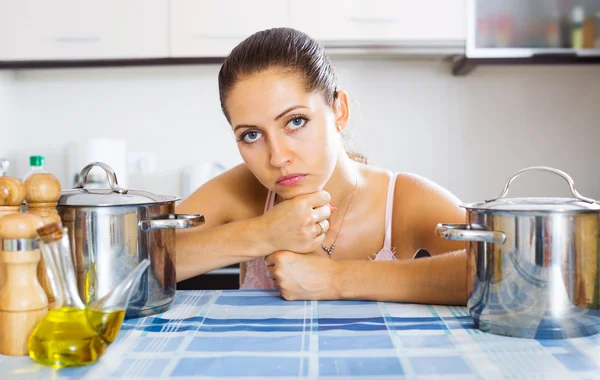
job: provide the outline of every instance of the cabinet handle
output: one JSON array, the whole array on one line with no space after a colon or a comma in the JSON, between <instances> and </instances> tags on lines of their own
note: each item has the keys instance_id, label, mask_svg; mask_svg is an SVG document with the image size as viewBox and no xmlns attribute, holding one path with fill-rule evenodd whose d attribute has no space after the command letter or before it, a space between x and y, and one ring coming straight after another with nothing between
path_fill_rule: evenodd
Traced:
<instances>
[{"instance_id":1,"label":"cabinet handle","mask_svg":"<svg viewBox=\"0 0 600 380\"><path fill-rule=\"evenodd\" d=\"M58 42L65 42L69 43L73 42L77 43L98 42L102 39L98 36L58 36L54 38Z\"/></svg>"},{"instance_id":2,"label":"cabinet handle","mask_svg":"<svg viewBox=\"0 0 600 380\"><path fill-rule=\"evenodd\" d=\"M348 18L351 22L375 24L396 23L398 19L392 17L388 18L381 18L357 17L353 16Z\"/></svg>"},{"instance_id":3,"label":"cabinet handle","mask_svg":"<svg viewBox=\"0 0 600 380\"><path fill-rule=\"evenodd\" d=\"M235 35L220 35L216 34L198 33L194 33L192 36L195 38L216 39L214 40L233 39L237 39L242 40L249 36Z\"/></svg>"}]
</instances>

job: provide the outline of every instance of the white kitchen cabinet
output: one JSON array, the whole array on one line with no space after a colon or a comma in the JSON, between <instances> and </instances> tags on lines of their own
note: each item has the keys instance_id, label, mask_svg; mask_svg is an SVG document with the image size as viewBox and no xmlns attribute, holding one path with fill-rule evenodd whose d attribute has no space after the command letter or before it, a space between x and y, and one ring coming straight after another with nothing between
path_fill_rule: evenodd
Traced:
<instances>
[{"instance_id":1,"label":"white kitchen cabinet","mask_svg":"<svg viewBox=\"0 0 600 380\"><path fill-rule=\"evenodd\" d=\"M222 57L227 55L231 49L244 39L257 31L273 27L288 26L288 0L171 0L170 19L170 57Z\"/></svg>"},{"instance_id":2,"label":"white kitchen cabinet","mask_svg":"<svg viewBox=\"0 0 600 380\"><path fill-rule=\"evenodd\" d=\"M168 56L168 0L0 0L0 60L56 60L107 59L164 58Z\"/></svg>"},{"instance_id":3,"label":"white kitchen cabinet","mask_svg":"<svg viewBox=\"0 0 600 380\"><path fill-rule=\"evenodd\" d=\"M303 31L327 45L348 42L366 43L371 42L399 42L431 43L464 41L466 34L466 0L299 0L290 0L290 25Z\"/></svg>"}]
</instances>

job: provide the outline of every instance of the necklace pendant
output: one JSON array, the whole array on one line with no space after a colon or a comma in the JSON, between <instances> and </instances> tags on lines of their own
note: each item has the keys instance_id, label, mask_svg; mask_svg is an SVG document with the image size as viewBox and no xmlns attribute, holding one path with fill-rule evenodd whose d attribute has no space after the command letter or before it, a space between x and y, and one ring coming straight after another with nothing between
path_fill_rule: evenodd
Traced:
<instances>
[{"instance_id":1,"label":"necklace pendant","mask_svg":"<svg viewBox=\"0 0 600 380\"><path fill-rule=\"evenodd\" d=\"M327 254L331 256L335 248L335 244L334 244L329 247L327 247L324 245L322 245L322 249L326 252L327 252Z\"/></svg>"}]
</instances>

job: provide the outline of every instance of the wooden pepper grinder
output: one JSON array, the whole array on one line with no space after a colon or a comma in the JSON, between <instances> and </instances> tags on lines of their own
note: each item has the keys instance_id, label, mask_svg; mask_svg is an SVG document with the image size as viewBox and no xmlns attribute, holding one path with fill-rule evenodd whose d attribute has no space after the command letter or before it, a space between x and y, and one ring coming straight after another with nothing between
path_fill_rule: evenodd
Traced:
<instances>
[{"instance_id":1,"label":"wooden pepper grinder","mask_svg":"<svg viewBox=\"0 0 600 380\"><path fill-rule=\"evenodd\" d=\"M18 178L7 176L2 176L0 179L0 217L6 215L14 214L19 212L26 195L26 190L22 181Z\"/></svg>"},{"instance_id":2,"label":"wooden pepper grinder","mask_svg":"<svg viewBox=\"0 0 600 380\"><path fill-rule=\"evenodd\" d=\"M7 215L20 213L20 209L26 194L25 186L20 179L14 177L4 176L0 176L0 217ZM0 263L0 289L4 281L3 277L4 273L1 260Z\"/></svg>"},{"instance_id":3,"label":"wooden pepper grinder","mask_svg":"<svg viewBox=\"0 0 600 380\"><path fill-rule=\"evenodd\" d=\"M61 187L60 183L56 177L49 173L36 173L26 179L24 184L26 191L27 213L38 215L43 219L44 224L56 223L60 223L61 220L56 208L59 199L61 195Z\"/></svg>"},{"instance_id":4,"label":"wooden pepper grinder","mask_svg":"<svg viewBox=\"0 0 600 380\"><path fill-rule=\"evenodd\" d=\"M39 283L36 271L42 255L35 239L37 229L43 226L43 220L38 216L19 213L0 218L0 239L3 239L0 251L0 259L3 263L5 279L4 283L0 290L0 354L17 356L28 354L28 340L34 328L48 312L48 300L45 292Z\"/></svg>"},{"instance_id":5,"label":"wooden pepper grinder","mask_svg":"<svg viewBox=\"0 0 600 380\"><path fill-rule=\"evenodd\" d=\"M60 183L56 177L49 173L36 173L25 180L24 186L26 190L27 213L39 216L42 218L44 225L54 223L62 223L56 207L61 194L61 188ZM38 266L37 271L38 278L47 296L51 308L54 307L55 299L47 273L44 262L42 257Z\"/></svg>"}]
</instances>

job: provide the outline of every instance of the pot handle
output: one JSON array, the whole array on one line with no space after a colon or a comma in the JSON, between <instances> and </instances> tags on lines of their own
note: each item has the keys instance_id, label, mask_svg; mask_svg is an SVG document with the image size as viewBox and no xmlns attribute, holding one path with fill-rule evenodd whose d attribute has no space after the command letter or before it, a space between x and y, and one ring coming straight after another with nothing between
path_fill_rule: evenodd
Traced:
<instances>
[{"instance_id":1,"label":"pot handle","mask_svg":"<svg viewBox=\"0 0 600 380\"><path fill-rule=\"evenodd\" d=\"M547 171L556 174L560 176L567 181L571 191L572 195L577 199L584 202L589 203L595 203L597 202L593 199L583 196L576 191L575 187L574 182L570 176L566 173L560 170L554 168L543 166L535 166L522 169L514 173L511 178L508 179L501 194L496 198L484 201L487 203L498 200L504 198L508 193L510 185L516 178L527 172L534 171Z\"/></svg>"},{"instance_id":2,"label":"pot handle","mask_svg":"<svg viewBox=\"0 0 600 380\"><path fill-rule=\"evenodd\" d=\"M83 189L87 183L87 178L90 171L95 165L101 168L106 172L108 179L109 184L111 189L115 192L119 194L126 194L129 190L121 188L118 184L117 176L112 168L108 165L104 163L100 162L92 162L83 168L80 173L78 182L75 188L78 189Z\"/></svg>"},{"instance_id":3,"label":"pot handle","mask_svg":"<svg viewBox=\"0 0 600 380\"><path fill-rule=\"evenodd\" d=\"M486 242L496 244L503 244L506 240L506 236L503 232L482 230L475 230L468 224L438 224L436 227L436 231L437 235L448 240Z\"/></svg>"},{"instance_id":4,"label":"pot handle","mask_svg":"<svg viewBox=\"0 0 600 380\"><path fill-rule=\"evenodd\" d=\"M169 214L166 219L157 219L142 221L139 223L140 229L144 232L161 229L177 229L192 228L201 225L205 223L205 217L201 214Z\"/></svg>"}]
</instances>

